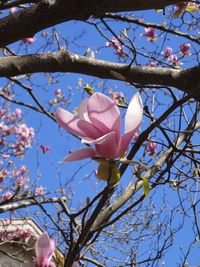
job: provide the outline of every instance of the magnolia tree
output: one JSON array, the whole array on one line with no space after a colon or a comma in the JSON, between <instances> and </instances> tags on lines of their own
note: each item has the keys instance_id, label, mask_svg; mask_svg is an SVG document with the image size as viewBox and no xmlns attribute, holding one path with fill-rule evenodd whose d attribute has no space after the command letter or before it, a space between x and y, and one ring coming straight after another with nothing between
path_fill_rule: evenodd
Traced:
<instances>
[{"instance_id":1,"label":"magnolia tree","mask_svg":"<svg viewBox=\"0 0 200 267\"><path fill-rule=\"evenodd\" d=\"M20 231L8 234L5 227L12 223L13 218L31 217L40 225L44 232L35 242L35 257L29 261L20 259L22 266L40 267L115 266L200 266L199 252L200 227L198 218L200 210L199 178L200 172L200 141L199 103L200 99L199 34L199 1L163 0L136 1L112 0L101 1L89 0L46 0L40 1L18 0L0 1L0 44L1 48L0 67L1 84L0 93L0 191L0 210L5 229L0 236L1 242L12 241L21 242L24 247L33 234Z\"/></svg>"}]
</instances>

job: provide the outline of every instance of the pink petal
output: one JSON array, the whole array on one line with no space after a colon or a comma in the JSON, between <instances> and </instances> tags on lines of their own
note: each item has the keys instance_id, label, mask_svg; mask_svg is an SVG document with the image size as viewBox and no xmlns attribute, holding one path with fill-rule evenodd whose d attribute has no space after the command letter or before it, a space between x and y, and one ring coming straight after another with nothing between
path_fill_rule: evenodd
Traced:
<instances>
[{"instance_id":1,"label":"pink petal","mask_svg":"<svg viewBox=\"0 0 200 267\"><path fill-rule=\"evenodd\" d=\"M116 157L117 151L117 147L115 135L115 132L112 132L103 137L101 141L99 140L98 144L96 144L96 150L101 157L109 159L114 159Z\"/></svg>"},{"instance_id":2,"label":"pink petal","mask_svg":"<svg viewBox=\"0 0 200 267\"><path fill-rule=\"evenodd\" d=\"M132 132L129 132L122 136L120 145L117 153L117 157L120 157L125 154L128 149L129 144L131 141L135 133L134 129Z\"/></svg>"},{"instance_id":3,"label":"pink petal","mask_svg":"<svg viewBox=\"0 0 200 267\"><path fill-rule=\"evenodd\" d=\"M87 109L88 101L89 99L87 98L83 100L80 105L78 111L78 115L80 119L82 119L86 120L90 122L88 117L88 113Z\"/></svg>"},{"instance_id":4,"label":"pink petal","mask_svg":"<svg viewBox=\"0 0 200 267\"><path fill-rule=\"evenodd\" d=\"M45 260L48 259L50 260L54 252L55 248L55 242L52 240L50 240L47 233L44 233L38 238L35 245L36 259L38 265L42 265Z\"/></svg>"},{"instance_id":5,"label":"pink petal","mask_svg":"<svg viewBox=\"0 0 200 267\"><path fill-rule=\"evenodd\" d=\"M115 132L109 132L109 133L102 136L96 139L87 138L83 138L82 141L82 143L91 144L100 144L105 141L105 140L110 138L110 137L114 138L112 137L115 136ZM115 143L116 143L116 142L114 139Z\"/></svg>"},{"instance_id":6,"label":"pink petal","mask_svg":"<svg viewBox=\"0 0 200 267\"><path fill-rule=\"evenodd\" d=\"M112 131L116 131L116 141L118 144L120 137L120 113L118 108L114 101L108 97L100 93L95 93L89 98L88 103L88 113L90 120L94 126L95 126L104 134L106 134Z\"/></svg>"},{"instance_id":7,"label":"pink petal","mask_svg":"<svg viewBox=\"0 0 200 267\"><path fill-rule=\"evenodd\" d=\"M141 97L140 97L139 93L136 93L132 98L129 104L125 117L125 133L132 132L130 131L134 131L136 132L140 126L142 121L143 111L143 106Z\"/></svg>"},{"instance_id":8,"label":"pink petal","mask_svg":"<svg viewBox=\"0 0 200 267\"><path fill-rule=\"evenodd\" d=\"M97 156L97 151L96 153L95 149L87 147L87 148L80 149L75 151L71 153L66 157L63 160L63 162L67 162L76 161L84 159L93 157Z\"/></svg>"},{"instance_id":9,"label":"pink petal","mask_svg":"<svg viewBox=\"0 0 200 267\"><path fill-rule=\"evenodd\" d=\"M67 131L77 136L82 137L88 137L96 139L97 138L101 135L101 132L93 126L90 122L80 119L71 113L61 108L60 108L55 112L55 116L57 121L59 125Z\"/></svg>"},{"instance_id":10,"label":"pink petal","mask_svg":"<svg viewBox=\"0 0 200 267\"><path fill-rule=\"evenodd\" d=\"M56 265L52 262L50 262L49 265L49 267L56 267Z\"/></svg>"}]
</instances>

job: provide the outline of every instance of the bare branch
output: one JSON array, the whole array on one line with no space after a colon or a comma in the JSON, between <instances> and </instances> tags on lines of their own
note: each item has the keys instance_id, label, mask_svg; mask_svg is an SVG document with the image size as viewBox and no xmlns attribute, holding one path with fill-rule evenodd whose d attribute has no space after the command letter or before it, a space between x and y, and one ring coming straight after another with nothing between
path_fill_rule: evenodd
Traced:
<instances>
[{"instance_id":1,"label":"bare branch","mask_svg":"<svg viewBox=\"0 0 200 267\"><path fill-rule=\"evenodd\" d=\"M200 88L199 81L198 83L200 72L200 67L196 67L183 70L179 70L167 68L158 68L148 67L132 66L125 64L116 63L84 57L66 51L64 52L50 53L34 55L35 54L24 56L12 56L0 58L0 77L11 77L22 74L41 72L68 72L85 74L105 79L122 80L141 85L156 85L171 86L179 89L189 94L197 100L200 100L199 92Z\"/></svg>"},{"instance_id":2,"label":"bare branch","mask_svg":"<svg viewBox=\"0 0 200 267\"><path fill-rule=\"evenodd\" d=\"M122 0L104 0L100 1L90 0L82 0L81 5L79 0L60 0L50 1L46 0L18 12L1 20L0 23L0 34L1 38L0 43L0 47L3 47L7 45L22 39L28 36L32 36L38 32L44 29L49 27L66 21L75 20L81 20L86 21L90 16L97 17L103 17L105 13L110 12L117 12L132 11L164 8L165 6L173 4L179 2L184 2L180 0L151 0L147 1L139 0L132 1Z\"/></svg>"}]
</instances>

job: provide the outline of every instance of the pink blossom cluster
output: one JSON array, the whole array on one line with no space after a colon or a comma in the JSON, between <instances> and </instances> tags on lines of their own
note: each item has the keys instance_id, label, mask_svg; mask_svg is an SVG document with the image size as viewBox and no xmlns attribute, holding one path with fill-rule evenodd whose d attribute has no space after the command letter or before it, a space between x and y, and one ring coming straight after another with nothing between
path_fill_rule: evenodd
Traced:
<instances>
[{"instance_id":1,"label":"pink blossom cluster","mask_svg":"<svg viewBox=\"0 0 200 267\"><path fill-rule=\"evenodd\" d=\"M106 46L109 47L110 47L114 48L117 55L123 57L124 55L124 48L122 44L123 39L120 35L117 39L114 35L111 40L107 42L106 41Z\"/></svg>"},{"instance_id":2,"label":"pink blossom cluster","mask_svg":"<svg viewBox=\"0 0 200 267\"><path fill-rule=\"evenodd\" d=\"M31 146L32 139L34 136L34 129L30 127L30 128L24 123L23 122L21 118L22 114L22 110L18 108L13 111L14 112L9 112L1 107L0 108L0 120L1 118L0 127L0 145L7 149L7 154L13 155L16 156L23 156L25 150Z\"/></svg>"},{"instance_id":3,"label":"pink blossom cluster","mask_svg":"<svg viewBox=\"0 0 200 267\"><path fill-rule=\"evenodd\" d=\"M1 185L0 189L1 195L1 200L4 201L8 201L13 198L16 194L16 190L20 190L20 192L22 195L29 185L28 169L27 167L23 165L17 168L14 163L13 161L9 160L9 164L1 169L0 174L1 179L0 180Z\"/></svg>"},{"instance_id":4,"label":"pink blossom cluster","mask_svg":"<svg viewBox=\"0 0 200 267\"><path fill-rule=\"evenodd\" d=\"M14 231L10 232L11 231L6 231L5 229L5 231L0 233L0 241L16 241L27 242L30 237L34 236L32 232L28 229L22 229L18 228Z\"/></svg>"},{"instance_id":5,"label":"pink blossom cluster","mask_svg":"<svg viewBox=\"0 0 200 267\"><path fill-rule=\"evenodd\" d=\"M31 145L34 135L34 129L28 126L23 122L21 109L17 108L13 111L10 110L9 107L5 108L0 105L0 147L1 151L0 156L0 183L1 201L8 201L15 196L24 193L24 192L28 186L29 178L28 173L28 169L25 165L17 166L15 163L15 157L23 158L25 151L32 146ZM16 194L16 190L20 192Z\"/></svg>"},{"instance_id":6,"label":"pink blossom cluster","mask_svg":"<svg viewBox=\"0 0 200 267\"><path fill-rule=\"evenodd\" d=\"M173 66L177 68L179 68L182 63L179 60L178 56L175 54L173 54L173 49L170 47L168 47L161 53L168 62ZM183 57L185 56L189 56L190 54L190 50L191 46L190 43L184 43L180 45L180 53Z\"/></svg>"}]
</instances>

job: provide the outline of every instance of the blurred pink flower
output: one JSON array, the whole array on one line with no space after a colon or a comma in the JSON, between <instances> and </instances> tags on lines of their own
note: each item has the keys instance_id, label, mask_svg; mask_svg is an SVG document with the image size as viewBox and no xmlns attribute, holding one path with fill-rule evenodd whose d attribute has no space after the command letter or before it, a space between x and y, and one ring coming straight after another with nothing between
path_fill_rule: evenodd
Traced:
<instances>
[{"instance_id":1,"label":"blurred pink flower","mask_svg":"<svg viewBox=\"0 0 200 267\"><path fill-rule=\"evenodd\" d=\"M57 89L54 91L54 95L61 98L62 96L63 98L63 93L61 89Z\"/></svg>"},{"instance_id":2,"label":"blurred pink flower","mask_svg":"<svg viewBox=\"0 0 200 267\"><path fill-rule=\"evenodd\" d=\"M149 154L150 155L154 155L156 152L157 147L157 143L153 142L155 141L150 141L147 145L147 151Z\"/></svg>"},{"instance_id":3,"label":"blurred pink flower","mask_svg":"<svg viewBox=\"0 0 200 267\"><path fill-rule=\"evenodd\" d=\"M36 38L34 37L26 37L28 38L24 38L23 41L25 44L31 44L36 41Z\"/></svg>"},{"instance_id":4,"label":"blurred pink flower","mask_svg":"<svg viewBox=\"0 0 200 267\"><path fill-rule=\"evenodd\" d=\"M114 101L117 105L121 105L122 106L125 100L125 96L124 96L123 92L113 92L112 89L108 91L110 92L113 102Z\"/></svg>"},{"instance_id":5,"label":"blurred pink flower","mask_svg":"<svg viewBox=\"0 0 200 267\"><path fill-rule=\"evenodd\" d=\"M116 50L116 54L120 56L124 56L123 46L121 42L119 42L123 40L122 37L120 37L119 35L118 40L114 35L111 40L111 41L106 42L106 46L111 47L112 47Z\"/></svg>"},{"instance_id":6,"label":"blurred pink flower","mask_svg":"<svg viewBox=\"0 0 200 267\"><path fill-rule=\"evenodd\" d=\"M168 60L174 67L179 68L182 63L178 60L178 57L174 54L170 55L170 57L169 55Z\"/></svg>"},{"instance_id":7,"label":"blurred pink flower","mask_svg":"<svg viewBox=\"0 0 200 267\"><path fill-rule=\"evenodd\" d=\"M16 108L13 113L15 116L20 117L21 117L22 112L20 108Z\"/></svg>"},{"instance_id":8,"label":"blurred pink flower","mask_svg":"<svg viewBox=\"0 0 200 267\"><path fill-rule=\"evenodd\" d=\"M156 67L157 66L157 62L155 61L149 61L148 63L148 67Z\"/></svg>"},{"instance_id":9,"label":"blurred pink flower","mask_svg":"<svg viewBox=\"0 0 200 267\"><path fill-rule=\"evenodd\" d=\"M168 58L172 53L173 49L171 47L167 47L163 53L162 51L163 56L166 58Z\"/></svg>"},{"instance_id":10,"label":"blurred pink flower","mask_svg":"<svg viewBox=\"0 0 200 267\"><path fill-rule=\"evenodd\" d=\"M44 154L47 152L49 152L51 150L50 146L40 145L40 148Z\"/></svg>"},{"instance_id":11,"label":"blurred pink flower","mask_svg":"<svg viewBox=\"0 0 200 267\"><path fill-rule=\"evenodd\" d=\"M183 56L190 55L190 50L191 46L190 43L183 43L185 44L181 44L180 47L180 52Z\"/></svg>"},{"instance_id":12,"label":"blurred pink flower","mask_svg":"<svg viewBox=\"0 0 200 267\"><path fill-rule=\"evenodd\" d=\"M120 112L114 101L105 95L100 93L94 93L90 98L82 101L78 111L78 115L75 115L61 108L58 109L55 114L56 119L59 125L69 132L81 138L83 143L94 144L96 148L88 147L73 152L63 159L64 162L74 161L92 157L101 157L109 159L120 157L127 151L129 144L134 135L138 130L142 122L143 108L141 97L138 93L133 96L128 107L125 117L125 133L122 137L120 136L121 124L121 119Z\"/></svg>"},{"instance_id":13,"label":"blurred pink flower","mask_svg":"<svg viewBox=\"0 0 200 267\"><path fill-rule=\"evenodd\" d=\"M16 177L15 186L18 187L25 187L26 188L27 187L28 179L25 177L21 176L17 178Z\"/></svg>"},{"instance_id":14,"label":"blurred pink flower","mask_svg":"<svg viewBox=\"0 0 200 267\"><path fill-rule=\"evenodd\" d=\"M55 265L51 260L52 257L56 247L56 243L54 239L49 239L49 237L47 233L43 233L37 240L35 246L36 259L35 262L35 267L55 267Z\"/></svg>"},{"instance_id":15,"label":"blurred pink flower","mask_svg":"<svg viewBox=\"0 0 200 267\"><path fill-rule=\"evenodd\" d=\"M42 186L38 187L35 189L35 195L39 195L40 196L45 194L45 188Z\"/></svg>"},{"instance_id":16,"label":"blurred pink flower","mask_svg":"<svg viewBox=\"0 0 200 267\"><path fill-rule=\"evenodd\" d=\"M155 29L151 27L147 27L149 28L145 28L145 31L142 35L141 33L141 37L148 37L148 39L147 40L151 42L158 40L157 39L157 35L155 33Z\"/></svg>"},{"instance_id":17,"label":"blurred pink flower","mask_svg":"<svg viewBox=\"0 0 200 267\"><path fill-rule=\"evenodd\" d=\"M13 195L14 194L8 191L4 193L3 192L2 197L3 201L7 201L11 199Z\"/></svg>"}]
</instances>

